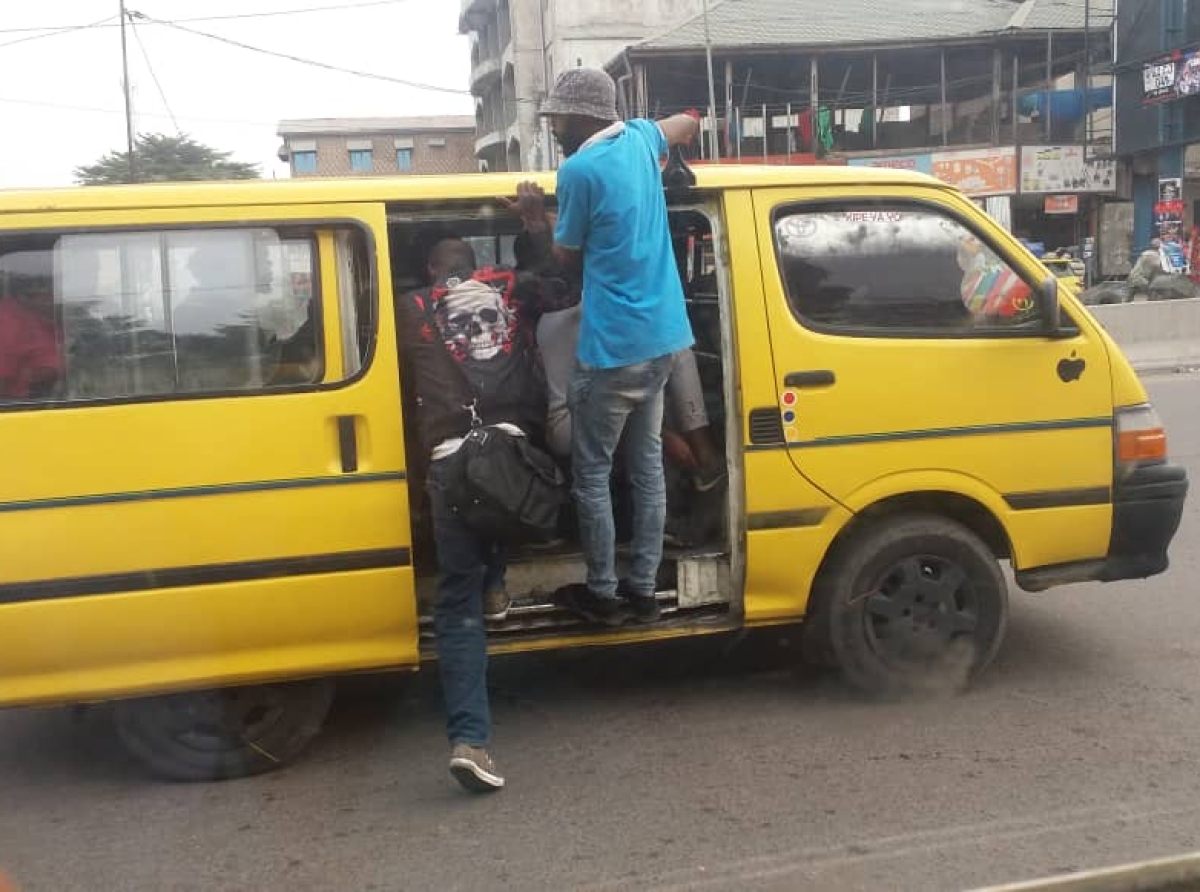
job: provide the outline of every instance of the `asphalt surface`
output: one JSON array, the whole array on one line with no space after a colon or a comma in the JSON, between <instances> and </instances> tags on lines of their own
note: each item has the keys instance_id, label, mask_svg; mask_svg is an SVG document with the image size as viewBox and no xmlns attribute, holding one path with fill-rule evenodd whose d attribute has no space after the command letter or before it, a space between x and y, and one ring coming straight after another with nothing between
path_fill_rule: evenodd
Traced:
<instances>
[{"instance_id":1,"label":"asphalt surface","mask_svg":"<svg viewBox=\"0 0 1200 892\"><path fill-rule=\"evenodd\" d=\"M1010 635L995 665L968 695L882 705L856 699L833 677L800 670L787 634L506 660L494 665L497 754L510 786L492 798L467 797L448 778L436 679L376 679L351 684L323 736L296 765L267 777L209 785L168 785L147 779L117 746L102 712L30 711L0 713L0 867L24 890L642 889L953 890L1200 849L1200 496L1192 497L1167 575L1145 582L1067 587L1035 596L1014 592ZM1173 455L1200 481L1200 376L1147 379L1169 428Z\"/></svg>"}]
</instances>

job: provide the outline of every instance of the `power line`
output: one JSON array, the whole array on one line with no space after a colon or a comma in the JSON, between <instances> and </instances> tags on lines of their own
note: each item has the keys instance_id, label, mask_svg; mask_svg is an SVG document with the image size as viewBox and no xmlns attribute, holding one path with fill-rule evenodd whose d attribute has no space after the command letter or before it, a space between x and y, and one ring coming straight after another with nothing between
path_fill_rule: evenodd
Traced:
<instances>
[{"instance_id":1,"label":"power line","mask_svg":"<svg viewBox=\"0 0 1200 892\"><path fill-rule=\"evenodd\" d=\"M180 24L276 17L331 11L352 11L360 9L407 3L414 0L368 0L368 2L350 3L284 10L255 12L214 16L205 16L173 20L173 23Z\"/></svg>"},{"instance_id":2,"label":"power line","mask_svg":"<svg viewBox=\"0 0 1200 892\"><path fill-rule=\"evenodd\" d=\"M119 16L109 16L103 19L91 23L60 28L52 30L46 29L36 29L43 32L49 31L49 33L38 33L3 43L0 43L0 48L8 47L41 39L58 36L83 30L105 27L114 27L120 23L109 24ZM13 33L8 31L0 31L0 33Z\"/></svg>"},{"instance_id":3,"label":"power line","mask_svg":"<svg viewBox=\"0 0 1200 892\"><path fill-rule=\"evenodd\" d=\"M367 2L349 3L279 10L208 16L193 17L171 20L171 23L181 24L278 17L330 11L348 11L414 2L411 0L367 0ZM29 39L35 39L92 27L119 27L119 22L111 22L117 16L112 16L100 22L88 25L26 27L0 29L0 34L9 34L42 32Z\"/></svg>"},{"instance_id":4,"label":"power line","mask_svg":"<svg viewBox=\"0 0 1200 892\"><path fill-rule=\"evenodd\" d=\"M37 107L67 111L73 111L124 116L125 112L120 109L60 103L4 97L0 97L0 103ZM267 128L274 129L278 126L278 122L255 121L243 119L226 119L183 114L180 119L194 122ZM139 116L164 119L170 117L167 113L141 112Z\"/></svg>"},{"instance_id":5,"label":"power line","mask_svg":"<svg viewBox=\"0 0 1200 892\"><path fill-rule=\"evenodd\" d=\"M219 42L252 52L293 62L362 78L392 83L416 89L455 95L472 96L471 91L413 81L372 72L357 70L281 52L250 45L233 39L187 27L174 22L155 19L139 12L130 11L130 16L139 20L170 27L179 31Z\"/></svg>"},{"instance_id":6,"label":"power line","mask_svg":"<svg viewBox=\"0 0 1200 892\"><path fill-rule=\"evenodd\" d=\"M130 27L164 106L177 133L182 135L182 131L168 101L141 37L135 21L131 20Z\"/></svg>"}]
</instances>

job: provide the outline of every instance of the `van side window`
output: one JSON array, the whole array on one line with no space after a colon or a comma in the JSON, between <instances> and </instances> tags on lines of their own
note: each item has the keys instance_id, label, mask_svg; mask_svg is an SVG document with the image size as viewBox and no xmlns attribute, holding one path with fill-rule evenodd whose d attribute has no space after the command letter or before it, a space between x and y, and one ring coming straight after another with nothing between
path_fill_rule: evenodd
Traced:
<instances>
[{"instance_id":1,"label":"van side window","mask_svg":"<svg viewBox=\"0 0 1200 892\"><path fill-rule=\"evenodd\" d=\"M214 228L170 231L14 235L0 239L0 402L62 402L264 390L279 386L317 383L323 375L322 327L317 292L317 244L313 232L263 228Z\"/></svg>"},{"instance_id":2,"label":"van side window","mask_svg":"<svg viewBox=\"0 0 1200 892\"><path fill-rule=\"evenodd\" d=\"M777 255L789 304L796 317L809 328L865 337L942 336L986 336L988 332L1023 330L1038 334L1037 292L982 240L954 218L931 208L897 204L866 203L858 205L792 207L776 213L774 227Z\"/></svg>"}]
</instances>

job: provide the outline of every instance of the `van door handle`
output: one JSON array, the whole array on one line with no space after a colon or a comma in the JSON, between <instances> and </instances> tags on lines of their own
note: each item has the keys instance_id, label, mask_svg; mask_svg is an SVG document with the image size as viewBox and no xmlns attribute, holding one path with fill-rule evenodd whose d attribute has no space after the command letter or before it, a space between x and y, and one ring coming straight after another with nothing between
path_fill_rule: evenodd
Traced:
<instances>
[{"instance_id":1,"label":"van door handle","mask_svg":"<svg viewBox=\"0 0 1200 892\"><path fill-rule=\"evenodd\" d=\"M357 472L359 463L356 427L356 417L343 415L337 417L337 424L342 473L352 473Z\"/></svg>"},{"instance_id":2,"label":"van door handle","mask_svg":"<svg viewBox=\"0 0 1200 892\"><path fill-rule=\"evenodd\" d=\"M813 388L830 386L836 383L836 374L831 370L810 370L812 371L794 372L789 373L785 376L784 383L785 387L794 388Z\"/></svg>"}]
</instances>

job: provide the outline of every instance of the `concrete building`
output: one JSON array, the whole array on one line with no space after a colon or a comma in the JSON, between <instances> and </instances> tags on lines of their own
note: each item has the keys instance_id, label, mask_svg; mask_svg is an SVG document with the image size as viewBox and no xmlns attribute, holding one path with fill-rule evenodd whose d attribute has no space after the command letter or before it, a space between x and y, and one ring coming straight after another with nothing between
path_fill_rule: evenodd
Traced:
<instances>
[{"instance_id":1,"label":"concrete building","mask_svg":"<svg viewBox=\"0 0 1200 892\"><path fill-rule=\"evenodd\" d=\"M538 106L557 75L567 67L600 67L630 45L692 16L702 10L703 0L461 0L460 32L471 35L471 90L476 98L476 155L486 170L539 170L555 166L555 151L548 133L537 116Z\"/></svg>"},{"instance_id":2,"label":"concrete building","mask_svg":"<svg viewBox=\"0 0 1200 892\"><path fill-rule=\"evenodd\" d=\"M1121 0L1116 6L1116 152L1132 166L1134 207L1134 254L1147 245L1154 236L1186 244L1193 225L1200 224L1200 51L1200 4L1171 0ZM1192 262L1200 267L1200 244Z\"/></svg>"},{"instance_id":3,"label":"concrete building","mask_svg":"<svg viewBox=\"0 0 1200 892\"><path fill-rule=\"evenodd\" d=\"M279 158L288 163L293 177L316 176L470 173L480 170L475 155L475 119L469 116L441 116L436 117L380 118L331 118L280 121L277 133L283 140Z\"/></svg>"}]
</instances>

